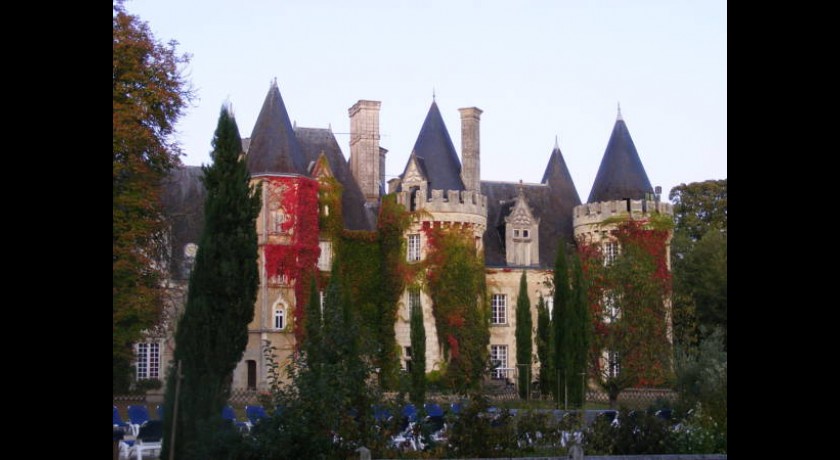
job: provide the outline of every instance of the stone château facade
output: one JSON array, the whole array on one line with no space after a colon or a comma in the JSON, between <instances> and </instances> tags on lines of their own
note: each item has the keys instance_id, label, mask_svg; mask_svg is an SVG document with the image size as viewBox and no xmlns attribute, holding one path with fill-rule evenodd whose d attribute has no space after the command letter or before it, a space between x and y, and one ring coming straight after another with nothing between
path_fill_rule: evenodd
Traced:
<instances>
[{"instance_id":1,"label":"stone ch\u00e2teau facade","mask_svg":"<svg viewBox=\"0 0 840 460\"><path fill-rule=\"evenodd\" d=\"M432 102L402 175L387 182L387 189L407 210L423 210L405 233L408 262L423 260L428 250L423 225L466 226L472 230L477 250L483 251L490 307L490 357L500 365L492 376L512 378L516 367L515 312L521 273L527 272L528 292L536 325L536 304L541 295L550 306L552 294L547 286L561 237L569 243L576 238L603 245L604 251L616 251L607 227L598 225L607 218L630 213L636 217L654 213L672 214L671 205L660 202L648 179L620 111L587 203L582 203L557 143L549 154L541 183L481 181L480 119L482 111L475 107L461 108L461 157L457 154L436 102ZM314 263L321 270L329 270L333 243L322 235L313 234L302 221L301 206L320 206L310 199L320 177L332 177L342 186L341 204L344 229L374 231L381 197L386 193L385 170L386 149L379 146L380 101L360 100L349 109L350 124L349 161L331 130L293 126L275 81L270 88L250 137L242 140L253 182L263 182L262 209L256 228L259 236L261 281L247 348L234 374L233 388L266 389L267 370L263 349L268 343L276 348L279 361L288 360L295 346L294 320L298 306L293 280L285 276L283 268L291 251L295 263ZM203 222L203 191L200 167L186 166L174 171L165 185L164 203L171 222L172 259L170 272L175 316L181 304ZM423 307L427 335L426 372L439 368L445 357L438 343L429 293L406 290L400 299L394 326L403 367L410 365L409 308ZM161 377L172 355L174 340L171 335L157 336L138 348L138 378L150 378L153 366ZM322 204L319 213L331 212Z\"/></svg>"}]
</instances>

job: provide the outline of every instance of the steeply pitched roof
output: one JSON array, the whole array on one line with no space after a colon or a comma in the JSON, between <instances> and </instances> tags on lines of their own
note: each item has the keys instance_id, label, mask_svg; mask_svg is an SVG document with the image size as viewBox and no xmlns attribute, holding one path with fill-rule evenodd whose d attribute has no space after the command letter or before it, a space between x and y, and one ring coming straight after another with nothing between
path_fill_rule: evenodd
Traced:
<instances>
[{"instance_id":1,"label":"steeply pitched roof","mask_svg":"<svg viewBox=\"0 0 840 460\"><path fill-rule=\"evenodd\" d=\"M170 270L172 279L186 280L189 276L189 271L184 259L184 249L187 243L198 244L204 224L204 204L206 196L206 190L201 180L203 173L201 166L182 166L172 170L163 181L162 194L161 198L164 211L169 221L171 230L169 237L171 252Z\"/></svg>"},{"instance_id":2,"label":"steeply pitched roof","mask_svg":"<svg viewBox=\"0 0 840 460\"><path fill-rule=\"evenodd\" d=\"M342 211L345 228L352 230L374 230L376 217L365 205L365 199L349 168L348 163L341 150L332 132L328 129L296 127L294 131L308 164L317 161L322 151L324 153L334 176L341 184L343 189L342 200Z\"/></svg>"},{"instance_id":3,"label":"steeply pitched roof","mask_svg":"<svg viewBox=\"0 0 840 460\"><path fill-rule=\"evenodd\" d=\"M271 85L251 135L247 158L248 169L251 175L271 173L289 173L306 174L307 161L297 140L281 95L275 80Z\"/></svg>"},{"instance_id":4,"label":"steeply pitched roof","mask_svg":"<svg viewBox=\"0 0 840 460\"><path fill-rule=\"evenodd\" d=\"M559 200L570 203L574 206L580 205L581 201L558 144L555 141L555 145L550 155L541 183L546 184L551 186L552 192Z\"/></svg>"},{"instance_id":5,"label":"steeply pitched roof","mask_svg":"<svg viewBox=\"0 0 840 460\"><path fill-rule=\"evenodd\" d=\"M446 190L465 190L461 177L461 164L436 102L433 101L426 118L422 126L413 149L414 154L422 161L422 165L429 180L430 189Z\"/></svg>"},{"instance_id":6,"label":"steeply pitched roof","mask_svg":"<svg viewBox=\"0 0 840 460\"><path fill-rule=\"evenodd\" d=\"M619 113L589 196L588 203L627 199L644 199L646 193L653 193L654 191L648 178L627 127L622 117L619 108Z\"/></svg>"},{"instance_id":7,"label":"steeply pitched roof","mask_svg":"<svg viewBox=\"0 0 840 460\"><path fill-rule=\"evenodd\" d=\"M549 184L523 184L523 193L534 217L540 219L539 228L539 267L549 268L553 266L560 234L567 243L573 240L572 214L573 202L563 198L563 193ZM517 196L519 183L509 182L481 181L481 193L487 196L488 211L487 226L483 239L485 254L485 265L490 266L506 266L504 242L505 230L505 217L510 213Z\"/></svg>"}]
</instances>

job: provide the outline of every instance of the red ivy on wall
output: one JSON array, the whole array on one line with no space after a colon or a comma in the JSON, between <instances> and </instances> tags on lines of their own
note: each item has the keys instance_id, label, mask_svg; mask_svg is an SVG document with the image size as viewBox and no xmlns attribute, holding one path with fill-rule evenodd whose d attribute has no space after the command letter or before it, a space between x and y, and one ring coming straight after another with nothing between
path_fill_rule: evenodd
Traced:
<instances>
[{"instance_id":1,"label":"red ivy on wall","mask_svg":"<svg viewBox=\"0 0 840 460\"><path fill-rule=\"evenodd\" d=\"M665 315L648 307L634 313L643 315L645 319L637 318L621 331L630 337L643 338L649 345L631 348L622 360L622 370L636 376L636 380L629 383L634 386L662 385L664 374L663 363L657 359L646 356L646 352L656 349L665 338ZM619 333L615 325L604 321L605 312L603 305L604 294L610 289L610 284L601 245L579 240L577 247L585 277L590 281L588 298L596 339L592 346L590 362L594 365L596 372L601 373L601 349L612 334ZM651 256L655 265L653 279L658 282L662 293L667 297L671 291L671 273L668 268L667 259L667 244L670 233L668 229L658 228L646 219L635 220L629 219L618 223L610 233L619 243L621 248L635 246ZM646 326L644 331L640 331L632 325L640 321Z\"/></svg>"},{"instance_id":2,"label":"red ivy on wall","mask_svg":"<svg viewBox=\"0 0 840 460\"><path fill-rule=\"evenodd\" d=\"M316 266L320 252L319 245L319 227L318 182L312 179L298 176L272 177L267 179L270 189L283 189L280 199L286 218L281 224L281 231L291 236L289 244L264 244L265 265L267 277L281 276L294 286L295 295L294 322L294 331L296 342L301 343L303 333L304 307L307 301L309 276L316 273Z\"/></svg>"}]
</instances>

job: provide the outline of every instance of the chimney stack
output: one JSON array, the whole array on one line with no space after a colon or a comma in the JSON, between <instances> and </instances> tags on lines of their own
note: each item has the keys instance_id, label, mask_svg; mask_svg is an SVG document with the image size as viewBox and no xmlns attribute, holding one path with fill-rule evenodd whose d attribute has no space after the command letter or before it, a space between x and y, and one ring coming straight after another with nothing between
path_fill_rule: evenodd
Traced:
<instances>
[{"instance_id":1,"label":"chimney stack","mask_svg":"<svg viewBox=\"0 0 840 460\"><path fill-rule=\"evenodd\" d=\"M462 178L466 190L480 192L480 118L483 111L476 107L458 109L461 115L462 153Z\"/></svg>"},{"instance_id":2,"label":"chimney stack","mask_svg":"<svg viewBox=\"0 0 840 460\"><path fill-rule=\"evenodd\" d=\"M377 203L380 197L380 183L381 177L380 166L382 162L379 144L380 137L379 128L379 113L381 101L360 100L348 110L350 121L350 168L353 175L368 203Z\"/></svg>"}]
</instances>

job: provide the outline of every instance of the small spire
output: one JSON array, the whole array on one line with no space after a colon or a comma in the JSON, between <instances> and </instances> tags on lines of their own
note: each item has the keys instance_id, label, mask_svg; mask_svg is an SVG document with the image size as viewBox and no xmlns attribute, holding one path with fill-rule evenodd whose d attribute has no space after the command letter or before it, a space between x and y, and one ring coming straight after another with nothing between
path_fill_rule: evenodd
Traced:
<instances>
[{"instance_id":1,"label":"small spire","mask_svg":"<svg viewBox=\"0 0 840 460\"><path fill-rule=\"evenodd\" d=\"M555 150L559 150L558 136L556 134L555 137L555 143L554 148Z\"/></svg>"},{"instance_id":2,"label":"small spire","mask_svg":"<svg viewBox=\"0 0 840 460\"><path fill-rule=\"evenodd\" d=\"M332 122L328 123L328 129L331 133L332 132L331 123Z\"/></svg>"},{"instance_id":3,"label":"small spire","mask_svg":"<svg viewBox=\"0 0 840 460\"><path fill-rule=\"evenodd\" d=\"M517 193L519 197L520 197L524 196L524 192L523 181L521 178L517 186Z\"/></svg>"},{"instance_id":4,"label":"small spire","mask_svg":"<svg viewBox=\"0 0 840 460\"><path fill-rule=\"evenodd\" d=\"M435 93L435 89L433 85L433 103L435 100L436 95Z\"/></svg>"},{"instance_id":5,"label":"small spire","mask_svg":"<svg viewBox=\"0 0 840 460\"><path fill-rule=\"evenodd\" d=\"M620 102L618 102L617 120L623 120L622 114L621 113Z\"/></svg>"},{"instance_id":6,"label":"small spire","mask_svg":"<svg viewBox=\"0 0 840 460\"><path fill-rule=\"evenodd\" d=\"M271 84L273 87L277 87L277 82L276 75L272 80Z\"/></svg>"}]
</instances>

